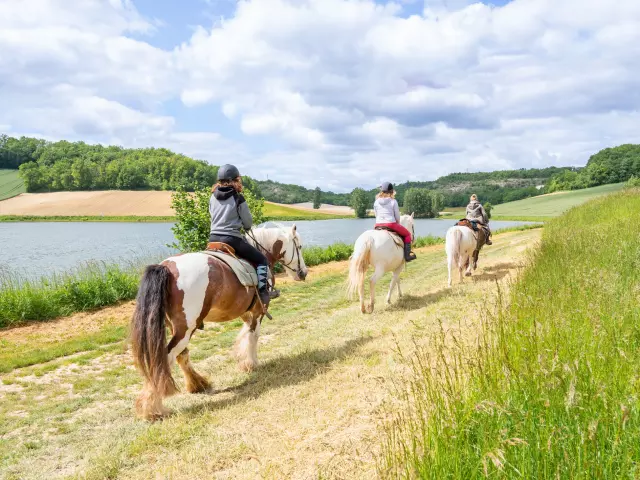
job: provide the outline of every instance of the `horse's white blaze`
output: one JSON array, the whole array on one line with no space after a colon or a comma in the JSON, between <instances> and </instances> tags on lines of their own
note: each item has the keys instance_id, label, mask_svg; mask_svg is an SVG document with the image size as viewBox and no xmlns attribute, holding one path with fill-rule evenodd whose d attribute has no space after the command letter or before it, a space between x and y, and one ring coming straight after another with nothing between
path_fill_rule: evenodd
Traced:
<instances>
[{"instance_id":1,"label":"horse's white blaze","mask_svg":"<svg viewBox=\"0 0 640 480\"><path fill-rule=\"evenodd\" d=\"M189 330L193 330L196 326L196 320L201 313L203 308L206 292L209 282L209 271L208 256L200 253L189 253L182 255L169 258L168 260L175 263L178 274L177 285L178 289L184 292L183 309Z\"/></svg>"}]
</instances>

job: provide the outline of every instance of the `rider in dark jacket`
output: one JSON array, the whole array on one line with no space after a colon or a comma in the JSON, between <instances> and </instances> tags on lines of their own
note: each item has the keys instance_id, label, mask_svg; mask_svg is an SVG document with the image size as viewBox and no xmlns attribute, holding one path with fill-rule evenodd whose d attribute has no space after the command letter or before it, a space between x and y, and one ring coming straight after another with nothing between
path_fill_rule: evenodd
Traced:
<instances>
[{"instance_id":1,"label":"rider in dark jacket","mask_svg":"<svg viewBox=\"0 0 640 480\"><path fill-rule=\"evenodd\" d=\"M243 190L242 181L239 171L235 166L227 164L220 167L217 177L218 183L213 187L208 209L211 217L210 242L222 242L232 247L238 256L247 260L257 266L258 286L260 298L266 307L269 303L270 299L279 296L276 290L270 292L268 288L268 261L265 255L246 241L241 229L248 231L253 225L252 216L242 192Z\"/></svg>"},{"instance_id":2,"label":"rider in dark jacket","mask_svg":"<svg viewBox=\"0 0 640 480\"><path fill-rule=\"evenodd\" d=\"M467 206L466 213L466 217L468 220L475 221L481 224L485 229L487 238L485 243L488 245L492 245L491 236L491 232L489 226L489 221L488 216L482 205L478 200L477 196L474 193L470 198L470 202Z\"/></svg>"}]
</instances>

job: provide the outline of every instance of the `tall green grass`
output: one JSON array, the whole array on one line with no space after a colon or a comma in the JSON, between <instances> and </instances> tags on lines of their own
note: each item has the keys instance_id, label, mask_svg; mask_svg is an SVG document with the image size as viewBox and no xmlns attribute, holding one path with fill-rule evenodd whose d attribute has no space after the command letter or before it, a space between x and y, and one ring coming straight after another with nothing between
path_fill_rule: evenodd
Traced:
<instances>
[{"instance_id":1,"label":"tall green grass","mask_svg":"<svg viewBox=\"0 0 640 480\"><path fill-rule=\"evenodd\" d=\"M541 247L532 255L527 266L498 313L486 312L477 348L470 349L443 332L434 350L419 349L411 358L412 380L398 389L402 407L389 408L379 467L380 476L388 478L580 478L640 478L640 190L633 190L594 200L546 224Z\"/></svg>"},{"instance_id":2,"label":"tall green grass","mask_svg":"<svg viewBox=\"0 0 640 480\"><path fill-rule=\"evenodd\" d=\"M125 267L100 263L89 263L71 272L35 279L25 279L13 274L2 273L0 280L0 327L7 327L21 322L34 320L38 321L51 319L114 304L120 301L132 299L136 296L141 271L141 267L133 263Z\"/></svg>"}]
</instances>

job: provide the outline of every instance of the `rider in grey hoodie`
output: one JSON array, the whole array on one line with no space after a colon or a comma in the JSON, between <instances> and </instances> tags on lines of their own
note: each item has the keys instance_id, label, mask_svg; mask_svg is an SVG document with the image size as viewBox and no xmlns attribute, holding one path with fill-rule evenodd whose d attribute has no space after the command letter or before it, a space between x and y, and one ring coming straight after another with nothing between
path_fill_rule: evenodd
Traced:
<instances>
[{"instance_id":1,"label":"rider in grey hoodie","mask_svg":"<svg viewBox=\"0 0 640 480\"><path fill-rule=\"evenodd\" d=\"M241 192L242 188L240 173L234 165L222 165L218 172L218 184L214 187L209 204L209 212L211 217L210 242L221 242L231 246L239 257L243 258L257 266L258 286L260 298L264 305L268 305L271 298L276 298L279 293L276 289L269 291L268 286L268 261L265 255L246 241L241 229L247 231L253 226L253 219L245 199Z\"/></svg>"}]
</instances>

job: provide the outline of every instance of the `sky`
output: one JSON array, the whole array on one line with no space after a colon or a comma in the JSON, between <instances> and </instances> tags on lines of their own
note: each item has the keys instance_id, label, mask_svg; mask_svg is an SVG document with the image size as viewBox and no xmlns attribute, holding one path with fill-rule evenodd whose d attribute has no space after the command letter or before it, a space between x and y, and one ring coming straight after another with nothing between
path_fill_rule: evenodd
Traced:
<instances>
[{"instance_id":1,"label":"sky","mask_svg":"<svg viewBox=\"0 0 640 480\"><path fill-rule=\"evenodd\" d=\"M249 176L343 192L358 186L371 188L385 181L429 180L454 172L574 165L582 165L601 148L640 141L640 0L499 0L483 3L466 0L70 0L0 0L0 133L135 147L160 146L216 164L233 163Z\"/></svg>"}]
</instances>

